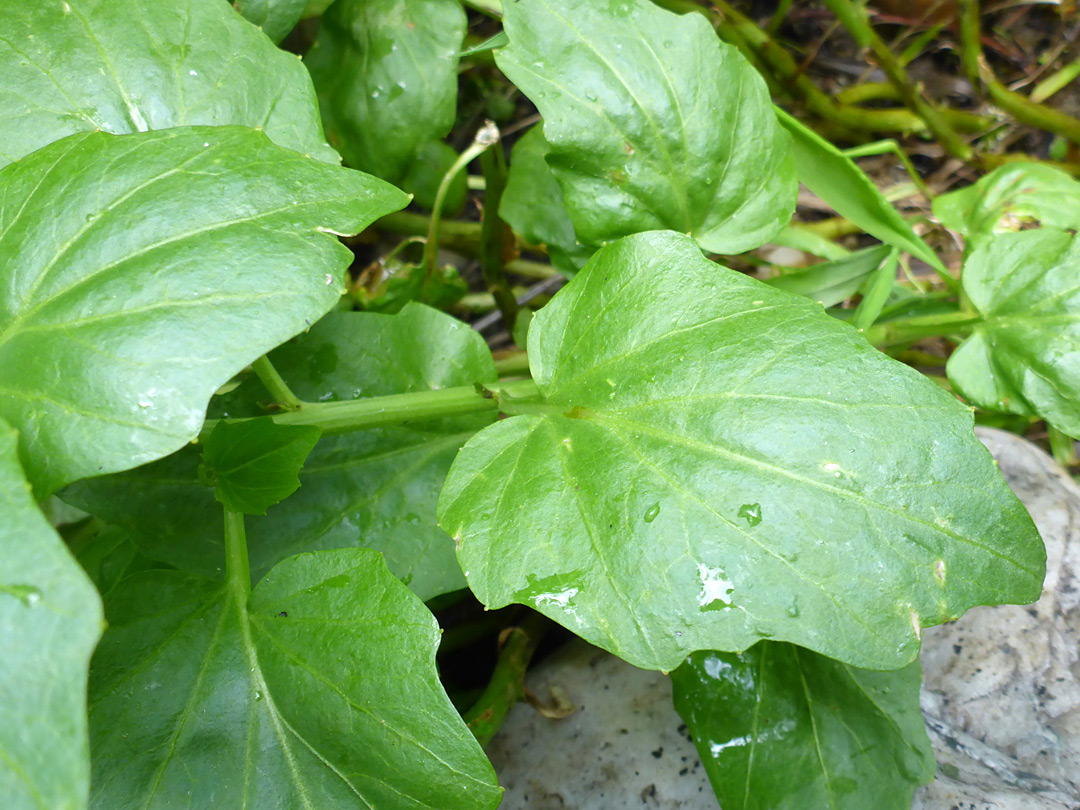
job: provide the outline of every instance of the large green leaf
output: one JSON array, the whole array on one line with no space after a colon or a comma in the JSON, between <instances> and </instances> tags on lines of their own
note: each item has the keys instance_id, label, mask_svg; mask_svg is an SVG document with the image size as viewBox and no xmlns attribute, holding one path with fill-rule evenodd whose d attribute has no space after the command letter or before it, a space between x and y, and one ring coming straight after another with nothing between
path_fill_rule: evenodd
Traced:
<instances>
[{"instance_id":1,"label":"large green leaf","mask_svg":"<svg viewBox=\"0 0 1080 810\"><path fill-rule=\"evenodd\" d=\"M987 236L965 261L962 277L965 293L986 321L975 326L974 332L949 359L946 373L954 384L972 403L993 409L1043 418L1071 436L1080 436L1080 240L1062 230L1043 229Z\"/></svg>"},{"instance_id":2,"label":"large green leaf","mask_svg":"<svg viewBox=\"0 0 1080 810\"><path fill-rule=\"evenodd\" d=\"M103 628L101 604L94 587L35 504L17 458L17 438L14 431L0 420L0 573L0 794L4 810L74 810L85 807L90 773L86 725L86 674L91 654Z\"/></svg>"},{"instance_id":3,"label":"large green leaf","mask_svg":"<svg viewBox=\"0 0 1080 810\"><path fill-rule=\"evenodd\" d=\"M563 192L546 160L550 148L545 139L540 125L536 125L523 135L513 147L506 185L499 208L499 215L530 243L545 245L553 265L566 275L571 276L581 267L594 250L578 242L574 227L563 201Z\"/></svg>"},{"instance_id":4,"label":"large green leaf","mask_svg":"<svg viewBox=\"0 0 1080 810\"><path fill-rule=\"evenodd\" d=\"M997 229L1003 218L1008 218L1009 230L1026 220L1035 220L1049 226L1074 229L1080 228L1080 182L1061 171L1046 165L1020 162L1007 164L982 177L974 184L934 199L933 211L944 226L976 239L990 235Z\"/></svg>"},{"instance_id":5,"label":"large green leaf","mask_svg":"<svg viewBox=\"0 0 1080 810\"><path fill-rule=\"evenodd\" d=\"M255 25L274 42L279 42L293 29L303 14L307 5L307 0L234 0L234 6L244 17Z\"/></svg>"},{"instance_id":6,"label":"large green leaf","mask_svg":"<svg viewBox=\"0 0 1080 810\"><path fill-rule=\"evenodd\" d=\"M131 577L106 598L109 627L93 660L90 681L90 722L94 772L92 807L106 810L162 808L292 810L296 808L494 808L500 795L491 767L439 684L434 659L440 633L436 622L416 597L389 574L379 554L370 550L344 549L292 557L275 567L246 600L231 579L224 585L173 571L151 571Z\"/></svg>"},{"instance_id":7,"label":"large green leaf","mask_svg":"<svg viewBox=\"0 0 1080 810\"><path fill-rule=\"evenodd\" d=\"M917 661L896 672L876 672L858 669L790 644L764 641L740 655L716 652L697 653L672 674L675 704L689 728L721 805L727 810L910 810L914 789L931 781L936 767L919 706L921 671Z\"/></svg>"},{"instance_id":8,"label":"large green leaf","mask_svg":"<svg viewBox=\"0 0 1080 810\"><path fill-rule=\"evenodd\" d=\"M799 181L832 207L838 214L854 223L871 235L928 263L942 272L946 271L939 258L918 235L863 171L837 148L780 108L775 108L775 115L792 137L792 150Z\"/></svg>"},{"instance_id":9,"label":"large green leaf","mask_svg":"<svg viewBox=\"0 0 1080 810\"><path fill-rule=\"evenodd\" d=\"M458 0L336 0L323 16L316 42L305 58L317 90L329 139L349 164L397 183L405 175L421 144L444 137L454 124L457 96L457 56L466 27L465 14Z\"/></svg>"},{"instance_id":10,"label":"large green leaf","mask_svg":"<svg viewBox=\"0 0 1080 810\"><path fill-rule=\"evenodd\" d=\"M511 44L495 53L498 66L536 104L544 119L544 135L550 144L547 160L563 188L566 206L580 241L597 244L636 232L665 227L692 235L707 250L735 254L763 244L786 224L794 208L796 185L788 138L776 122L764 81L735 48L721 42L701 15L679 16L641 0L521 0L504 4L504 25Z\"/></svg>"},{"instance_id":11,"label":"large green leaf","mask_svg":"<svg viewBox=\"0 0 1080 810\"><path fill-rule=\"evenodd\" d=\"M186 0L177 3L158 0L36 0L0 4L0 167L69 134L99 130L117 134L190 125L239 125L262 128L275 143L335 164L339 157L324 141L314 92L305 70L295 57L279 50L223 0Z\"/></svg>"},{"instance_id":12,"label":"large green leaf","mask_svg":"<svg viewBox=\"0 0 1080 810\"><path fill-rule=\"evenodd\" d=\"M119 136L99 133L72 135L0 170L0 341L0 414L19 429L24 463L34 487L45 493L76 478L133 467L175 451L197 435L209 396L241 368L320 317L337 302L352 255L332 234L353 233L408 202L406 195L370 176L318 162L271 143L262 133L238 127L194 127Z\"/></svg>"},{"instance_id":13,"label":"large green leaf","mask_svg":"<svg viewBox=\"0 0 1080 810\"><path fill-rule=\"evenodd\" d=\"M527 347L540 401L502 402L504 411L521 414L488 427L467 443L450 471L439 504L440 523L460 542L459 558L472 589L488 607L524 602L638 666L670 670L695 649L743 650L763 637L791 641L861 667L900 668L917 655L921 627L954 619L972 605L1034 600L1040 593L1045 554L1034 525L972 433L972 413L924 377L876 351L858 334L813 303L707 261L689 238L669 231L631 236L602 249L532 322Z\"/></svg>"},{"instance_id":14,"label":"large green leaf","mask_svg":"<svg viewBox=\"0 0 1080 810\"><path fill-rule=\"evenodd\" d=\"M263 515L269 507L283 500L299 488L300 482L297 475L321 434L321 428L304 425L279 425L270 420L251 420L236 422L225 420L218 422L205 444L201 471L214 488L215 497L226 509L250 515Z\"/></svg>"},{"instance_id":15,"label":"large green leaf","mask_svg":"<svg viewBox=\"0 0 1080 810\"><path fill-rule=\"evenodd\" d=\"M466 586L449 537L435 525L437 496L453 459L467 439L494 419L491 415L480 414L323 437L300 472L301 490L260 517L247 519L251 566L258 576L285 557L296 552L361 545L383 551L392 570L423 599ZM482 337L457 320L418 304L409 304L396 316L361 313L331 313L306 333L271 353L275 366L297 394L311 401L341 400L493 381L497 375ZM64 498L132 531L147 555L207 576L220 576L224 558L221 511L208 488L198 484L198 454L192 449L132 472L76 483L64 491ZM244 384L222 404L231 418L258 413L257 400L268 398L255 380Z\"/></svg>"}]
</instances>

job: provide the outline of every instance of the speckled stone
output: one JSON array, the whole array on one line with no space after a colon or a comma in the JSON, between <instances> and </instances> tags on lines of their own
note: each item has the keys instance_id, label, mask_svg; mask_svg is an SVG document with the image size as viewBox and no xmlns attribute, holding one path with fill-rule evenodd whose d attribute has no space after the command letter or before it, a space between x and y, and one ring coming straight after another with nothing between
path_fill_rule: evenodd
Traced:
<instances>
[{"instance_id":1,"label":"speckled stone","mask_svg":"<svg viewBox=\"0 0 1080 810\"><path fill-rule=\"evenodd\" d=\"M1031 512L1047 544L1048 568L1043 597L1034 605L974 609L954 624L925 630L922 658L925 678L921 704L940 767L934 783L916 792L913 810L1080 810L1080 490L1042 450L1010 433L980 429L977 433L998 460L1007 481ZM549 719L528 704L517 704L488 751L506 791L501 810L624 810L628 808L715 810L719 806L684 726L672 707L670 679L658 673L643 671L583 643L572 645L530 673L529 688L542 701L554 690L575 705L577 711L562 719Z\"/></svg>"}]
</instances>

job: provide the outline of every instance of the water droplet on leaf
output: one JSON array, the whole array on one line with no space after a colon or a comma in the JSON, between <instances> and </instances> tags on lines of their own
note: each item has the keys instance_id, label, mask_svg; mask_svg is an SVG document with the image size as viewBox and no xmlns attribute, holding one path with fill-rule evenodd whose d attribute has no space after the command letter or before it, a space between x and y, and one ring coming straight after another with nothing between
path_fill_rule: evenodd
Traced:
<instances>
[{"instance_id":1,"label":"water droplet on leaf","mask_svg":"<svg viewBox=\"0 0 1080 810\"><path fill-rule=\"evenodd\" d=\"M644 516L644 520L647 524L653 522L660 512L660 506L659 502L656 502L647 510Z\"/></svg>"},{"instance_id":2,"label":"water droplet on leaf","mask_svg":"<svg viewBox=\"0 0 1080 810\"><path fill-rule=\"evenodd\" d=\"M762 522L762 511L759 502L752 504L743 504L738 511L738 517L745 519L750 526L756 526Z\"/></svg>"}]
</instances>

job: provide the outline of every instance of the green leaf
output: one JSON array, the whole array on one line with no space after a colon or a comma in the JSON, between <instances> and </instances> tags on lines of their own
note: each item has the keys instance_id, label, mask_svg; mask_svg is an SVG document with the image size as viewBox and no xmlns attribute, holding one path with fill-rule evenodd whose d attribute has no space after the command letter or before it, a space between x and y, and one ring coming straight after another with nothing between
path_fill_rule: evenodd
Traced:
<instances>
[{"instance_id":1,"label":"green leaf","mask_svg":"<svg viewBox=\"0 0 1080 810\"><path fill-rule=\"evenodd\" d=\"M870 276L879 268L892 251L887 245L879 245L859 251L841 259L810 266L804 270L767 279L765 283L773 287L810 298L827 307L833 306L855 295Z\"/></svg>"},{"instance_id":2,"label":"green leaf","mask_svg":"<svg viewBox=\"0 0 1080 810\"><path fill-rule=\"evenodd\" d=\"M371 289L357 289L357 302L363 310L394 315L411 302L424 303L440 309L448 308L462 299L468 291L468 286L454 265L444 265L430 274L425 266L389 259L376 266L385 275Z\"/></svg>"},{"instance_id":3,"label":"green leaf","mask_svg":"<svg viewBox=\"0 0 1080 810\"><path fill-rule=\"evenodd\" d=\"M826 315L819 305L711 263L685 235L655 231L607 245L532 321L527 347L540 401L500 402L504 412L521 414L487 427L467 443L451 469L439 503L440 524L460 542L459 559L474 593L491 609L513 602L529 604L587 639L640 667L672 670L689 653L701 649L743 650L763 637L791 641L861 667L900 668L917 655L921 627L951 620L973 605L1037 599L1046 555L1031 520L973 434L971 413L934 383L878 352L848 326Z\"/></svg>"},{"instance_id":4,"label":"green leaf","mask_svg":"<svg viewBox=\"0 0 1080 810\"><path fill-rule=\"evenodd\" d=\"M305 11L307 0L234 0L233 4L243 17L255 25L274 42L278 42L291 32Z\"/></svg>"},{"instance_id":5,"label":"green leaf","mask_svg":"<svg viewBox=\"0 0 1080 810\"><path fill-rule=\"evenodd\" d=\"M348 164L396 183L405 175L420 146L445 136L454 124L457 95L457 56L466 28L466 16L458 0L336 0L322 17L317 40L305 58L316 87L329 140L340 151Z\"/></svg>"},{"instance_id":6,"label":"green leaf","mask_svg":"<svg viewBox=\"0 0 1080 810\"><path fill-rule=\"evenodd\" d=\"M368 550L346 549L294 556L275 567L246 599L236 588L173 571L152 571L132 577L110 594L105 605L110 626L94 658L90 678L90 717L94 808L261 808L495 808L500 796L491 767L439 684L434 659L439 637L438 624L422 604L389 574L379 554Z\"/></svg>"},{"instance_id":7,"label":"green leaf","mask_svg":"<svg viewBox=\"0 0 1080 810\"><path fill-rule=\"evenodd\" d=\"M69 134L99 130L121 134L191 125L239 125L262 128L275 143L336 165L340 158L324 141L315 94L306 72L295 57L278 49L222 0L190 0L181 4L156 0L36 0L0 4L0 133L0 167Z\"/></svg>"},{"instance_id":8,"label":"green leaf","mask_svg":"<svg viewBox=\"0 0 1080 810\"><path fill-rule=\"evenodd\" d=\"M541 125L533 127L521 137L512 149L507 181L499 209L500 217L529 242L546 246L552 265L571 278L586 262L594 249L578 242L572 222L563 202L563 192L546 160L550 148L544 137Z\"/></svg>"},{"instance_id":9,"label":"green leaf","mask_svg":"<svg viewBox=\"0 0 1080 810\"><path fill-rule=\"evenodd\" d=\"M0 323L0 415L19 429L21 450L30 480L42 494L78 478L130 468L175 451L197 435L210 395L244 366L317 319L337 302L352 254L332 233L352 234L408 201L405 195L373 177L315 161L275 145L259 132L237 127L195 127L120 136L98 133L73 135L0 170Z\"/></svg>"},{"instance_id":10,"label":"green leaf","mask_svg":"<svg viewBox=\"0 0 1080 810\"><path fill-rule=\"evenodd\" d=\"M466 586L449 537L435 525L437 496L454 456L469 437L492 421L491 415L477 414L322 438L300 472L301 490L260 517L246 520L250 562L257 576L295 552L363 545L384 552L390 566L423 600ZM296 394L310 401L342 400L488 382L498 378L484 340L460 321L417 304L409 304L396 316L361 313L331 313L306 333L270 354L275 366ZM221 509L208 489L197 482L198 455L193 449L129 473L79 482L65 489L63 498L132 531L142 551L151 557L206 576L219 577L224 559ZM268 398L256 381L248 381L222 402L229 418L258 414L257 401Z\"/></svg>"},{"instance_id":11,"label":"green leaf","mask_svg":"<svg viewBox=\"0 0 1080 810\"><path fill-rule=\"evenodd\" d=\"M741 655L716 652L698 652L672 674L675 705L688 726L720 803L727 810L812 810L819 807L834 810L910 810L914 789L932 780L936 767L919 706L921 671L917 661L896 672L875 672L855 668L790 644L762 641Z\"/></svg>"},{"instance_id":12,"label":"green leaf","mask_svg":"<svg viewBox=\"0 0 1080 810\"><path fill-rule=\"evenodd\" d=\"M126 577L143 570L162 567L140 553L129 532L117 526L105 525L98 531L78 536L73 540L67 540L70 550L100 593L107 593Z\"/></svg>"},{"instance_id":13,"label":"green leaf","mask_svg":"<svg viewBox=\"0 0 1080 810\"><path fill-rule=\"evenodd\" d=\"M776 117L792 137L792 150L799 181L834 209L838 214L887 244L898 248L926 262L942 273L948 272L937 256L913 230L903 217L859 167L835 147L780 108L775 108Z\"/></svg>"},{"instance_id":14,"label":"green leaf","mask_svg":"<svg viewBox=\"0 0 1080 810\"><path fill-rule=\"evenodd\" d=\"M269 420L254 420L234 423L222 421L217 424L206 443L203 453L203 468L213 481L215 498L228 510L249 515L264 515L267 509L288 497L300 487L301 483L297 475L321 435L321 428L302 425L279 425Z\"/></svg>"},{"instance_id":15,"label":"green leaf","mask_svg":"<svg viewBox=\"0 0 1080 810\"><path fill-rule=\"evenodd\" d=\"M948 378L972 403L991 409L1045 419L1070 436L1080 436L1080 243L1074 235L1053 228L987 236L966 260L962 275L965 293L985 320L974 327L974 333L951 355L947 367Z\"/></svg>"},{"instance_id":16,"label":"green leaf","mask_svg":"<svg viewBox=\"0 0 1080 810\"><path fill-rule=\"evenodd\" d=\"M933 212L944 226L973 238L980 238L993 234L1004 218L1014 227L1024 221L1034 220L1048 226L1071 229L1080 228L1080 183L1065 173L1046 165L1027 163L1010 163L987 174L972 185L941 196L934 200Z\"/></svg>"},{"instance_id":17,"label":"green leaf","mask_svg":"<svg viewBox=\"0 0 1080 810\"><path fill-rule=\"evenodd\" d=\"M444 176L458 158L458 153L447 144L441 141L429 141L419 146L414 159L410 164L399 185L406 192L414 195L414 204L429 211L434 209L438 188ZM461 214L465 204L467 191L467 179L466 172L459 172L453 177L444 198L441 215L445 218L450 218Z\"/></svg>"},{"instance_id":18,"label":"green leaf","mask_svg":"<svg viewBox=\"0 0 1080 810\"><path fill-rule=\"evenodd\" d=\"M581 242L597 244L640 231L665 228L692 234L705 250L735 254L764 244L786 224L795 206L796 185L788 138L776 122L764 81L735 48L721 42L702 15L679 16L642 0L521 0L505 4L503 22L511 44L495 54L498 66L534 102L544 118L544 135L551 146L547 159L563 189L566 207Z\"/></svg>"},{"instance_id":19,"label":"green leaf","mask_svg":"<svg viewBox=\"0 0 1080 810\"><path fill-rule=\"evenodd\" d=\"M86 806L90 772L86 725L86 674L92 652L103 630L101 603L94 587L35 504L17 458L17 433L0 420L0 560L0 733L0 792L5 810L77 810Z\"/></svg>"}]
</instances>

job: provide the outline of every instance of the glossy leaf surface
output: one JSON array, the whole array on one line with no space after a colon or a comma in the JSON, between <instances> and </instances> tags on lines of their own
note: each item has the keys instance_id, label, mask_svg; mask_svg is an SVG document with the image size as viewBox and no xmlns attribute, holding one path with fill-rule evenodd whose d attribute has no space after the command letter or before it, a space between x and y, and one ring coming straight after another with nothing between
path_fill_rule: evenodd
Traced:
<instances>
[{"instance_id":1,"label":"glossy leaf surface","mask_svg":"<svg viewBox=\"0 0 1080 810\"><path fill-rule=\"evenodd\" d=\"M901 249L943 271L944 266L934 252L913 230L903 217L860 168L837 148L780 108L774 110L779 121L792 137L792 151L799 181L842 216L885 243Z\"/></svg>"},{"instance_id":2,"label":"glossy leaf surface","mask_svg":"<svg viewBox=\"0 0 1080 810\"><path fill-rule=\"evenodd\" d=\"M110 626L93 660L90 682L90 723L94 770L92 808L261 808L494 808L501 796L489 763L441 688L433 662L440 632L433 615L387 571L379 554L369 550L345 549L293 557L274 567L246 600L235 585L217 583L174 571L153 571L133 576L110 594L105 605Z\"/></svg>"},{"instance_id":3,"label":"glossy leaf surface","mask_svg":"<svg viewBox=\"0 0 1080 810\"><path fill-rule=\"evenodd\" d=\"M921 672L918 661L893 672L876 672L852 667L790 644L762 641L742 654L698 652L672 674L675 705L688 726L717 795L724 810L866 810L910 810L914 789L932 780L936 767L919 706Z\"/></svg>"},{"instance_id":4,"label":"glossy leaf surface","mask_svg":"<svg viewBox=\"0 0 1080 810\"><path fill-rule=\"evenodd\" d=\"M715 252L738 253L763 244L786 224L794 208L796 187L788 137L776 123L764 81L736 49L719 41L706 19L694 13L681 17L642 0L524 0L505 4L503 22L511 44L495 53L498 66L535 104L544 118L543 133L551 147L547 159L561 186L579 240L596 245L632 233L661 228L692 234L701 246Z\"/></svg>"},{"instance_id":5,"label":"glossy leaf surface","mask_svg":"<svg viewBox=\"0 0 1080 810\"><path fill-rule=\"evenodd\" d=\"M487 428L467 443L451 469L439 505L440 524L460 542L459 559L474 593L492 609L512 602L528 603L590 641L641 667L672 670L687 653L702 649L742 650L764 637L791 641L859 666L897 669L917 655L921 626L949 621L975 604L1034 600L1040 593L1045 554L1035 527L973 434L971 413L936 385L876 351L850 327L829 317L815 304L709 262L686 236L656 231L627 238L603 249L532 321L527 349L541 401L500 405L516 415Z\"/></svg>"},{"instance_id":6,"label":"glossy leaf surface","mask_svg":"<svg viewBox=\"0 0 1080 810\"><path fill-rule=\"evenodd\" d=\"M467 24L465 14L458 0L337 0L322 17L317 40L305 60L316 86L330 142L340 150L347 164L395 182L404 176L421 145L446 136L454 122L457 96L457 56Z\"/></svg>"},{"instance_id":7,"label":"glossy leaf surface","mask_svg":"<svg viewBox=\"0 0 1080 810\"><path fill-rule=\"evenodd\" d=\"M1045 228L986 237L965 261L962 278L969 299L985 320L948 360L947 372L950 379L971 402L992 409L1043 418L1071 436L1080 436L1080 240L1063 231Z\"/></svg>"},{"instance_id":8,"label":"glossy leaf surface","mask_svg":"<svg viewBox=\"0 0 1080 810\"><path fill-rule=\"evenodd\" d=\"M259 576L284 557L297 552L360 545L380 550L387 556L389 567L423 599L466 586L449 537L436 526L435 511L438 494L453 458L467 439L494 419L490 414L480 414L323 437L300 472L301 490L260 517L246 520L252 570ZM361 313L334 313L271 354L275 366L298 395L310 401L340 400L464 385L497 379L490 354L480 336L456 319L412 303L396 316ZM219 577L224 561L221 511L207 488L198 484L198 456L192 449L129 473L75 483L64 491L64 498L132 531L146 554L192 572ZM222 406L232 418L259 413L257 402L269 398L254 379L226 398Z\"/></svg>"},{"instance_id":9,"label":"glossy leaf surface","mask_svg":"<svg viewBox=\"0 0 1080 810\"><path fill-rule=\"evenodd\" d=\"M320 428L303 425L280 425L268 420L234 422L222 421L216 425L204 448L202 470L210 479L214 487L215 497L227 509L249 515L263 515L269 507L285 499L300 487L298 473L322 434Z\"/></svg>"},{"instance_id":10,"label":"glossy leaf surface","mask_svg":"<svg viewBox=\"0 0 1080 810\"><path fill-rule=\"evenodd\" d=\"M16 433L0 419L0 571L0 796L5 810L77 810L86 806L90 772L86 719L86 675L91 653L103 629L101 602L94 587L36 505L18 462Z\"/></svg>"},{"instance_id":11,"label":"glossy leaf surface","mask_svg":"<svg viewBox=\"0 0 1080 810\"><path fill-rule=\"evenodd\" d=\"M499 210L500 216L530 243L545 245L553 266L568 276L576 273L592 253L594 249L579 243L572 223L563 201L563 192L546 160L550 148L543 135L542 126L536 125L521 137L512 150L507 180Z\"/></svg>"},{"instance_id":12,"label":"glossy leaf surface","mask_svg":"<svg viewBox=\"0 0 1080 810\"><path fill-rule=\"evenodd\" d=\"M66 135L97 130L121 134L191 125L239 125L262 128L275 143L335 164L338 156L324 141L315 94L305 70L295 57L278 49L223 0L188 0L184 3L155 0L36 0L0 3L0 145L0 167Z\"/></svg>"},{"instance_id":13,"label":"glossy leaf surface","mask_svg":"<svg viewBox=\"0 0 1080 810\"><path fill-rule=\"evenodd\" d=\"M981 238L991 234L1003 224L1005 230L1013 230L1023 221L1034 220L1048 226L1073 229L1080 228L1080 182L1061 171L1045 165L1028 163L1010 163L997 169L981 178L974 184L938 197L934 202L933 212L944 226L973 238Z\"/></svg>"},{"instance_id":14,"label":"glossy leaf surface","mask_svg":"<svg viewBox=\"0 0 1080 810\"><path fill-rule=\"evenodd\" d=\"M295 26L301 17L307 5L307 0L234 0L234 7L246 19L255 25L275 43L283 39Z\"/></svg>"},{"instance_id":15,"label":"glossy leaf surface","mask_svg":"<svg viewBox=\"0 0 1080 810\"><path fill-rule=\"evenodd\" d=\"M173 452L197 435L209 396L244 366L320 317L338 300L352 255L331 233L355 233L380 216L406 204L405 194L370 176L312 160L273 144L262 133L237 127L197 127L119 136L98 133L69 136L0 171L0 321L5 325L0 335L0 414L18 429L29 478L44 493L80 477L130 468Z\"/></svg>"}]
</instances>

